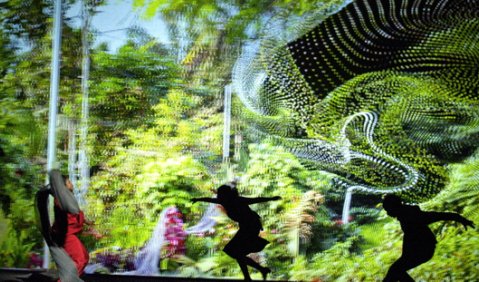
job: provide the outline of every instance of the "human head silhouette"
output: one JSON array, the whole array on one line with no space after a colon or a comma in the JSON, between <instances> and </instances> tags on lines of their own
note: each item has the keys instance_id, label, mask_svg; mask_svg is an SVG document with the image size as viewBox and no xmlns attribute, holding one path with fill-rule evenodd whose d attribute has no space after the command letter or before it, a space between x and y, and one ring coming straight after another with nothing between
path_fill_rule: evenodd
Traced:
<instances>
[{"instance_id":1,"label":"human head silhouette","mask_svg":"<svg viewBox=\"0 0 479 282\"><path fill-rule=\"evenodd\" d=\"M389 216L393 217L397 217L400 213L400 211L403 205L401 198L399 196L391 194L389 194L384 196L383 201L383 207Z\"/></svg>"},{"instance_id":2,"label":"human head silhouette","mask_svg":"<svg viewBox=\"0 0 479 282\"><path fill-rule=\"evenodd\" d=\"M219 187L217 191L217 197L222 200L230 200L236 198L234 197L238 197L238 193L237 189L229 185L224 184Z\"/></svg>"}]
</instances>

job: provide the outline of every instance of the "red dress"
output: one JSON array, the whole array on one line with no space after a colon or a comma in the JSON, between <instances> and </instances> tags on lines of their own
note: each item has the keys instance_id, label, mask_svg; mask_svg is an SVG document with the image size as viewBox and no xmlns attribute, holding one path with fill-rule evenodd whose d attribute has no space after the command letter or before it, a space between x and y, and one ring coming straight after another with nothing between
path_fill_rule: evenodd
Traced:
<instances>
[{"instance_id":1,"label":"red dress","mask_svg":"<svg viewBox=\"0 0 479 282\"><path fill-rule=\"evenodd\" d=\"M83 274L85 268L89 260L89 255L86 249L82 243L76 235L82 231L83 227L85 221L83 212L81 211L77 214L67 213L59 209L60 208L55 204L55 222L52 228L54 233L58 234L61 233L65 233L64 240L65 241L60 243L65 250L67 254L71 257L76 266L79 275ZM66 221L63 225L66 223L66 229L61 227L60 221L65 221L66 218ZM61 219L60 220L56 219L58 214ZM63 232L59 231L63 228Z\"/></svg>"},{"instance_id":2,"label":"red dress","mask_svg":"<svg viewBox=\"0 0 479 282\"><path fill-rule=\"evenodd\" d=\"M75 234L82 232L84 221L84 215L81 210L80 213L76 215L68 213L67 216L68 223L68 227L64 247L65 251L67 252L74 262L77 268L79 275L83 274L83 272L89 260L89 255L86 249L82 243Z\"/></svg>"}]
</instances>

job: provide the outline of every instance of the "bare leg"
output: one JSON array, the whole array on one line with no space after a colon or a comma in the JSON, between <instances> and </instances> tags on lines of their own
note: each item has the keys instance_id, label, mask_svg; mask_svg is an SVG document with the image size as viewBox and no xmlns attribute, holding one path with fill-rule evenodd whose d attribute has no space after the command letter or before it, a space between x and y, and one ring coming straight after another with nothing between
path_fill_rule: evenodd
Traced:
<instances>
[{"instance_id":1,"label":"bare leg","mask_svg":"<svg viewBox=\"0 0 479 282\"><path fill-rule=\"evenodd\" d=\"M242 259L244 263L256 269L261 272L264 281L265 279L266 281L267 276L271 271L268 267L264 267L249 257L248 258L247 256Z\"/></svg>"},{"instance_id":2,"label":"bare leg","mask_svg":"<svg viewBox=\"0 0 479 282\"><path fill-rule=\"evenodd\" d=\"M415 280L405 271L399 279L400 282L414 282Z\"/></svg>"},{"instance_id":3,"label":"bare leg","mask_svg":"<svg viewBox=\"0 0 479 282\"><path fill-rule=\"evenodd\" d=\"M262 273L263 280L266 280L267 279L267 275L271 272L271 269L267 267L264 267L262 271L261 269L261 275Z\"/></svg>"},{"instance_id":4,"label":"bare leg","mask_svg":"<svg viewBox=\"0 0 479 282\"><path fill-rule=\"evenodd\" d=\"M246 281L252 281L248 271L247 264L244 260L245 259L237 259L237 261L243 274L245 282Z\"/></svg>"},{"instance_id":5,"label":"bare leg","mask_svg":"<svg viewBox=\"0 0 479 282\"><path fill-rule=\"evenodd\" d=\"M414 264L416 263L412 263L403 257L402 257L392 264L388 271L386 276L383 281L384 282L398 282L396 281L405 282L414 282L414 279L407 273L407 269L408 270L420 264L420 263Z\"/></svg>"}]
</instances>

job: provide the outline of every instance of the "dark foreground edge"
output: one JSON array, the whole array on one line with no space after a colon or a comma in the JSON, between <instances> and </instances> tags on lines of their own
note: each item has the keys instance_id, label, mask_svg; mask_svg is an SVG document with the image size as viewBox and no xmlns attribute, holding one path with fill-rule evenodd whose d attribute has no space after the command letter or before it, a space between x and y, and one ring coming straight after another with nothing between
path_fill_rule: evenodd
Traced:
<instances>
[{"instance_id":1,"label":"dark foreground edge","mask_svg":"<svg viewBox=\"0 0 479 282\"><path fill-rule=\"evenodd\" d=\"M225 279L213 278L192 278L182 277L160 276L148 276L126 275L95 274L94 274L87 274L81 277L86 282L151 282L155 281L156 282L160 281L165 282L185 282L189 281L206 282L213 282L217 281L221 282L242 281L244 280L231 279L223 278ZM50 282L55 281L54 274L43 269L32 269L10 268L0 268L0 282L22 282L26 281L43 282Z\"/></svg>"}]
</instances>

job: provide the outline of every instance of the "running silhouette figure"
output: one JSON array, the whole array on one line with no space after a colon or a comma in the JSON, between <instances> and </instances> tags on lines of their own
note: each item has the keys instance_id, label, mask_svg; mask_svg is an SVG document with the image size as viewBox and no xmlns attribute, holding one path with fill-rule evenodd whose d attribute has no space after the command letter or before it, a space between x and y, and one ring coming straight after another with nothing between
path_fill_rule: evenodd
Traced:
<instances>
[{"instance_id":1,"label":"running silhouette figure","mask_svg":"<svg viewBox=\"0 0 479 282\"><path fill-rule=\"evenodd\" d=\"M260 231L263 230L259 215L254 211L250 209L249 205L269 201L282 199L278 196L274 197L266 197L250 198L239 196L238 192L234 185L223 185L218 188L217 193L217 198L193 198L192 202L200 201L219 204L223 206L226 211L228 217L239 223L239 230L232 239L225 247L223 251L231 257L237 260L246 281L251 281L247 266L251 266L261 272L264 280L266 280L267 276L271 271L268 267L264 267L246 255L261 251L269 242L259 236Z\"/></svg>"},{"instance_id":2,"label":"running silhouette figure","mask_svg":"<svg viewBox=\"0 0 479 282\"><path fill-rule=\"evenodd\" d=\"M408 281L415 281L407 272L407 271L417 266L430 260L433 256L437 242L435 237L428 225L435 222L443 220L452 220L463 224L465 228L474 226L473 222L456 213L444 212L429 212L421 211L419 207L414 205L409 205L403 204L401 198L395 195L386 195L383 200L383 207L389 216L397 218L399 221L404 234L403 241L402 254L400 258L391 265L383 282Z\"/></svg>"}]
</instances>

